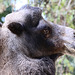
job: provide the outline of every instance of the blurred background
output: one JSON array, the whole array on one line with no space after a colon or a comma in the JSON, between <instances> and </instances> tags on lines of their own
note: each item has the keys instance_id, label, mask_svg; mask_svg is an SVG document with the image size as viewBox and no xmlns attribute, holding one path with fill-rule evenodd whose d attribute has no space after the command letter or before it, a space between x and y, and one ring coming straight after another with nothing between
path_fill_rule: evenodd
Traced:
<instances>
[{"instance_id":1,"label":"blurred background","mask_svg":"<svg viewBox=\"0 0 75 75\"><path fill-rule=\"evenodd\" d=\"M42 16L43 16L45 20L53 22L53 23L62 25L71 27L71 28L75 29L75 0L0 0L0 22L1 22L3 23L5 19L5 16L10 13L17 10L21 7L26 4L28 4L32 6L36 6L41 8L43 12L42 11ZM65 55L61 57L56 61L56 75L75 75L75 58L70 56Z\"/></svg>"}]
</instances>

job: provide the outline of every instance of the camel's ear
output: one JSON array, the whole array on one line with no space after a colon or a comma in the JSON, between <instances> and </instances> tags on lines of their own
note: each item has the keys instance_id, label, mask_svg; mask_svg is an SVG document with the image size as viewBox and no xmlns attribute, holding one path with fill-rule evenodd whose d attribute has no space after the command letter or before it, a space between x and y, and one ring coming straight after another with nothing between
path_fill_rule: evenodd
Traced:
<instances>
[{"instance_id":1,"label":"camel's ear","mask_svg":"<svg viewBox=\"0 0 75 75\"><path fill-rule=\"evenodd\" d=\"M2 23L0 21L0 27L2 27Z\"/></svg>"},{"instance_id":2,"label":"camel's ear","mask_svg":"<svg viewBox=\"0 0 75 75\"><path fill-rule=\"evenodd\" d=\"M23 28L21 24L19 23L13 22L8 25L8 29L13 33L17 35L18 35L22 34L23 30Z\"/></svg>"}]
</instances>

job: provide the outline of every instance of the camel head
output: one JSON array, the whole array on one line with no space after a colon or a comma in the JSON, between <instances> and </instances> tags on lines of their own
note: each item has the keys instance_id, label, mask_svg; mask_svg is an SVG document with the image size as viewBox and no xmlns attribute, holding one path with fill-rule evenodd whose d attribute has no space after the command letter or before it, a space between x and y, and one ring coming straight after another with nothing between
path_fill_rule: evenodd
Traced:
<instances>
[{"instance_id":1,"label":"camel head","mask_svg":"<svg viewBox=\"0 0 75 75\"><path fill-rule=\"evenodd\" d=\"M44 19L41 15L42 12L40 8L28 6L25 6L23 7L19 10L15 12L11 13L6 16L4 24L2 26L2 30L1 28L2 35L4 39L5 41L6 39L7 44L5 44L5 47L3 49L5 48L9 50L9 51L11 50L16 52L17 53L19 51L26 55L26 56L34 58L37 58L45 56L51 56L51 58L55 57L53 56L54 54L56 58L56 55L62 55L64 54L75 55L75 30L71 28L64 26L63 26L49 22L48 22L45 20Z\"/></svg>"}]
</instances>

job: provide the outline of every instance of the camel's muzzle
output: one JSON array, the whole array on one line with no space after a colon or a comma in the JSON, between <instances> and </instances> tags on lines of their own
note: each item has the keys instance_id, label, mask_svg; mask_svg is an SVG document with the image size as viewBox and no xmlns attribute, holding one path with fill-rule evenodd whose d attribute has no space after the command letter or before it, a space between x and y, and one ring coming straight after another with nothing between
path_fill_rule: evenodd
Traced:
<instances>
[{"instance_id":1,"label":"camel's muzzle","mask_svg":"<svg viewBox=\"0 0 75 75\"><path fill-rule=\"evenodd\" d=\"M64 54L72 55L75 56L75 30L69 27L58 25L51 23L50 22L50 26L51 24L54 30L56 35L55 36L59 38L61 41L62 39L62 44L59 46L63 45L64 47L64 48L61 52L60 50L57 52ZM58 45L58 42L57 43Z\"/></svg>"},{"instance_id":2,"label":"camel's muzzle","mask_svg":"<svg viewBox=\"0 0 75 75\"><path fill-rule=\"evenodd\" d=\"M66 27L65 30L65 34L67 35L64 36L65 40L64 38L65 42L64 44L66 48L65 53L68 54L75 56L75 30L74 30L70 28Z\"/></svg>"}]
</instances>

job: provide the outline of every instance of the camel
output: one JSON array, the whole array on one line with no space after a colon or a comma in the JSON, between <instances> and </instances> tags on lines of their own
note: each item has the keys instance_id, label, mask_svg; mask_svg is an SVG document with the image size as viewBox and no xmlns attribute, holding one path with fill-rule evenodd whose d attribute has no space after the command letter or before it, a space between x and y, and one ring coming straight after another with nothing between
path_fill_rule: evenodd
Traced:
<instances>
[{"instance_id":1,"label":"camel","mask_svg":"<svg viewBox=\"0 0 75 75\"><path fill-rule=\"evenodd\" d=\"M7 15L5 18L5 22L1 25L0 23L0 75L55 75L55 63L56 59L62 55L67 54L67 55L71 55L75 56L75 30L71 28L52 23L53 22L48 22L43 18L41 14L42 14L42 10L41 9L37 7L34 7L27 5L25 6L24 6L20 9Z\"/></svg>"}]
</instances>

